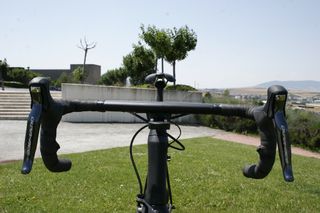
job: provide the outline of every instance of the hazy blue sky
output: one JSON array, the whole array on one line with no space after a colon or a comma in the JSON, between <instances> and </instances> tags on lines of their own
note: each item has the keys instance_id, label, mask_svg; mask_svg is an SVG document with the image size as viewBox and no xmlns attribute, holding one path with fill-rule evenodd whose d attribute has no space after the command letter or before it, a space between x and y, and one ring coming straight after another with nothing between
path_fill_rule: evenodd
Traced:
<instances>
[{"instance_id":1,"label":"hazy blue sky","mask_svg":"<svg viewBox=\"0 0 320 213\"><path fill-rule=\"evenodd\" d=\"M19 66L35 68L68 68L70 63L83 63L83 51L77 48L80 38L86 36L88 40L97 42L97 47L88 53L88 63L101 64L103 73L110 69L121 67L122 57L132 51L132 44L139 42L140 24L149 25L155 25L160 28L180 27L186 25L193 29L198 37L198 44L195 51L190 52L189 56L183 61L177 63L177 79L178 83L190 84L202 88L251 86L268 80L320 80L320 0L298 0L294 1L272 0L162 0L155 1L149 0L99 0L82 1L78 0L19 0L1 0L0 59L7 58L8 63L12 66ZM166 71L172 73L171 67L166 65Z\"/></svg>"}]
</instances>

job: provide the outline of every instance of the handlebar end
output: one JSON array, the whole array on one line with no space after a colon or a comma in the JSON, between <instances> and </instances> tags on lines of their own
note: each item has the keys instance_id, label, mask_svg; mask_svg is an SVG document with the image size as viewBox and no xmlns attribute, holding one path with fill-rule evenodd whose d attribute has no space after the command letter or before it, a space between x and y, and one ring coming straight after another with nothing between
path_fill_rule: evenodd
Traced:
<instances>
[{"instance_id":1,"label":"handlebar end","mask_svg":"<svg viewBox=\"0 0 320 213\"><path fill-rule=\"evenodd\" d=\"M288 165L288 166L283 169L283 173L284 179L286 182L292 182L294 181L293 170L292 172L292 167Z\"/></svg>"},{"instance_id":2,"label":"handlebar end","mask_svg":"<svg viewBox=\"0 0 320 213\"><path fill-rule=\"evenodd\" d=\"M251 178L253 173L254 173L255 167L255 165L247 165L243 168L242 172L243 170L243 175L248 178Z\"/></svg>"},{"instance_id":3,"label":"handlebar end","mask_svg":"<svg viewBox=\"0 0 320 213\"><path fill-rule=\"evenodd\" d=\"M266 177L269 173L270 172L264 172L261 170L257 169L257 165L253 164L251 165L246 165L243 169L243 175L248 178L258 179L262 179Z\"/></svg>"},{"instance_id":4,"label":"handlebar end","mask_svg":"<svg viewBox=\"0 0 320 213\"><path fill-rule=\"evenodd\" d=\"M21 171L22 174L26 174L25 175L30 173L32 169L32 164L33 164L31 160L26 160L23 165Z\"/></svg>"},{"instance_id":5,"label":"handlebar end","mask_svg":"<svg viewBox=\"0 0 320 213\"><path fill-rule=\"evenodd\" d=\"M43 161L47 169L52 172L66 172L70 170L72 166L72 162L70 160L66 159L59 159L55 156L56 157L50 156L48 156L42 155Z\"/></svg>"}]
</instances>

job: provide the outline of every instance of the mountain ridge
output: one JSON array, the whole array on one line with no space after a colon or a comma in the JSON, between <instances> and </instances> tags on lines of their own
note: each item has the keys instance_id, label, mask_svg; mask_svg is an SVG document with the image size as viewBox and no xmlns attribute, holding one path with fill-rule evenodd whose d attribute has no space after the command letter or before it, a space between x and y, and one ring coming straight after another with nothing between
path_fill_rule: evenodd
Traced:
<instances>
[{"instance_id":1,"label":"mountain ridge","mask_svg":"<svg viewBox=\"0 0 320 213\"><path fill-rule=\"evenodd\" d=\"M305 80L301 81L270 81L259 84L253 87L268 88L269 86L276 85L281 85L285 87L286 89L295 90L302 90L307 91L320 92L320 81L310 80Z\"/></svg>"}]
</instances>

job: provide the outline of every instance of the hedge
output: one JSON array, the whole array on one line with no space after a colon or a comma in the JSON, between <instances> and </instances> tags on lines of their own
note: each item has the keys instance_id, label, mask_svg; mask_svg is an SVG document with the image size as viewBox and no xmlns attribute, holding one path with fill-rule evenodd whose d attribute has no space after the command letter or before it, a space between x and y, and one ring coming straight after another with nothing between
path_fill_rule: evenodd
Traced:
<instances>
[{"instance_id":1,"label":"hedge","mask_svg":"<svg viewBox=\"0 0 320 213\"><path fill-rule=\"evenodd\" d=\"M315 151L320 151L320 114L308 111L295 109L295 110L288 108L286 113L290 139L291 143L295 145ZM226 131L230 131L240 133L248 133L257 134L257 127L254 121L242 118L236 117L228 117L213 115L200 115L196 117L200 123L204 125L209 127L222 129ZM233 99L229 97L212 97L208 95L204 97L205 102L223 103L234 104L244 104L244 102ZM245 104L252 104L256 105L258 103L256 102L249 101Z\"/></svg>"}]
</instances>

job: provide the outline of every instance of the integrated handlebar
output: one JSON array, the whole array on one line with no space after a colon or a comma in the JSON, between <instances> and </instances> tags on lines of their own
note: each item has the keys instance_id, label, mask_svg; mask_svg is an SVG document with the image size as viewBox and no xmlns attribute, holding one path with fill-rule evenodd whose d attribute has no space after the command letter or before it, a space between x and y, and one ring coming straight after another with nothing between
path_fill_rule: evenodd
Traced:
<instances>
[{"instance_id":1,"label":"integrated handlebar","mask_svg":"<svg viewBox=\"0 0 320 213\"><path fill-rule=\"evenodd\" d=\"M41 123L40 149L43 161L46 167L53 172L59 172L68 171L71 167L71 160L62 160L58 158L57 152L60 147L56 140L56 129L63 115L71 112L92 111L106 112L107 111L115 111L154 114L158 113L167 114L211 114L227 116L236 116L254 120L258 127L261 139L261 143L257 150L260 156L260 160L257 164L245 166L242 173L247 177L257 179L261 179L268 175L272 168L275 160L276 144L278 144L279 152L283 174L285 181L294 181L291 163L291 150L287 125L285 117L285 106L287 95L286 89L280 86L273 86L268 89L268 100L264 106L251 106L220 104L216 104L179 102L144 102L122 101L93 101L89 102L79 101L55 100L51 97L49 89L49 80L42 77L37 77L30 82L29 87L32 100L31 107L32 109L29 115L27 126L25 141L25 148L23 164L21 172L26 175L31 171L38 138L39 129Z\"/></svg>"}]
</instances>

